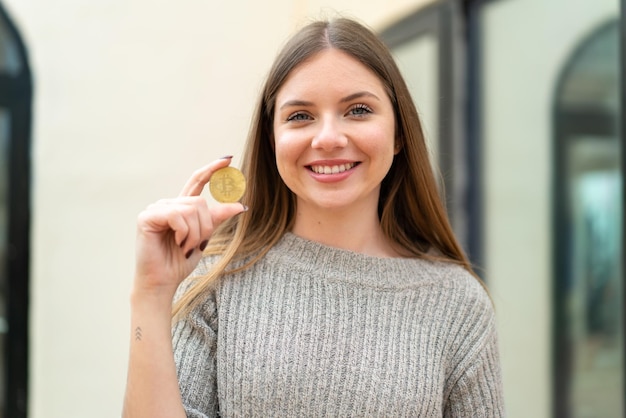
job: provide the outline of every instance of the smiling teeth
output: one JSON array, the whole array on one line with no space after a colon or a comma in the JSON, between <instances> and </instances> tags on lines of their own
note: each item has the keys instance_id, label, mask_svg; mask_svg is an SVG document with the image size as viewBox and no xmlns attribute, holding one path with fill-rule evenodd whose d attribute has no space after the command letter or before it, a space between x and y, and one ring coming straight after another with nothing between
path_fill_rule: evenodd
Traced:
<instances>
[{"instance_id":1,"label":"smiling teeth","mask_svg":"<svg viewBox=\"0 0 626 418\"><path fill-rule=\"evenodd\" d=\"M355 163L348 163L344 164L331 166L323 166L319 165L311 166L311 170L319 174L335 174L343 172L352 168L357 164Z\"/></svg>"}]
</instances>

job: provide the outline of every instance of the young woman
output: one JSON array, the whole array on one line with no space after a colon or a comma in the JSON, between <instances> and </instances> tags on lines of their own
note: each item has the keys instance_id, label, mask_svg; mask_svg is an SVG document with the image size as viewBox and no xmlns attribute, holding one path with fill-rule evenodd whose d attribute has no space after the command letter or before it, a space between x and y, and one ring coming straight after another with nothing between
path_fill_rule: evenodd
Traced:
<instances>
[{"instance_id":1,"label":"young woman","mask_svg":"<svg viewBox=\"0 0 626 418\"><path fill-rule=\"evenodd\" d=\"M148 207L138 218L137 265L131 304L132 316L130 361L124 416L129 417L288 416L434 416L503 417L503 404L494 315L489 296L472 271L451 230L437 190L418 116L405 84L387 48L370 30L349 19L312 23L294 36L277 57L260 97L242 168L249 182L242 202L209 207L200 194L214 171L231 163L227 156L195 172L178 198L161 201ZM174 299L174 325L171 329L171 304Z\"/></svg>"}]
</instances>

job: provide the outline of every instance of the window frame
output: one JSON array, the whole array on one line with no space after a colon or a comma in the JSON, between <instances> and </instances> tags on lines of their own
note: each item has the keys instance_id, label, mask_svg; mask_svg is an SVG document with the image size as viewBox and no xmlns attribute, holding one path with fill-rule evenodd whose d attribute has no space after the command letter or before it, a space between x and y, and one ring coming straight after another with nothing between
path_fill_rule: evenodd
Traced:
<instances>
[{"instance_id":1,"label":"window frame","mask_svg":"<svg viewBox=\"0 0 626 418\"><path fill-rule=\"evenodd\" d=\"M439 95L440 99L438 112L439 150L438 163L445 182L444 197L451 223L462 246L480 277L485 275L480 267L484 265L483 250L483 221L482 150L480 118L481 89L480 80L480 56L481 51L479 9L485 3L499 0L440 0L421 8L385 29L380 34L384 42L392 49L425 34L434 35L438 40Z\"/></svg>"},{"instance_id":2,"label":"window frame","mask_svg":"<svg viewBox=\"0 0 626 418\"><path fill-rule=\"evenodd\" d=\"M18 418L27 416L28 398L29 323L30 259L30 231L31 215L30 211L31 171L31 131L33 84L30 67L25 45L5 8L0 3L0 19L15 43L21 63L20 71L14 76L0 73L0 107L6 109L9 115L10 127L8 142L9 155L8 202L8 248L6 272L7 282L7 316L8 328L4 355L6 378L4 415Z\"/></svg>"},{"instance_id":3,"label":"window frame","mask_svg":"<svg viewBox=\"0 0 626 418\"><path fill-rule=\"evenodd\" d=\"M463 248L474 265L482 265L482 220L479 209L482 193L480 173L475 167L480 167L479 157L480 153L478 144L469 142L467 111L465 100L468 92L467 80L463 74L467 71L466 53L465 15L466 11L464 2L456 0L443 0L429 4L381 31L380 36L391 50L421 36L428 35L434 36L438 41L438 58L439 82L437 88L439 100L438 109L438 141L439 153L437 163L445 184L443 198L454 230Z\"/></svg>"}]
</instances>

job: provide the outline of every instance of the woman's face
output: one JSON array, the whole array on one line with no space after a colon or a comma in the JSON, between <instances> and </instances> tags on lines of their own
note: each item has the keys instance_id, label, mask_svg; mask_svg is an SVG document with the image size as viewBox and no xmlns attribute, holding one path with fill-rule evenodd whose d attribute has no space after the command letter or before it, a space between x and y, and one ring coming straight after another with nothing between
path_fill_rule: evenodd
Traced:
<instances>
[{"instance_id":1,"label":"woman's face","mask_svg":"<svg viewBox=\"0 0 626 418\"><path fill-rule=\"evenodd\" d=\"M395 118L392 104L380 79L370 70L348 54L333 48L324 50L298 66L291 72L277 94L273 127L277 168L284 182L297 197L299 213L306 208L314 210L377 210L381 182L391 167L395 151Z\"/></svg>"}]
</instances>

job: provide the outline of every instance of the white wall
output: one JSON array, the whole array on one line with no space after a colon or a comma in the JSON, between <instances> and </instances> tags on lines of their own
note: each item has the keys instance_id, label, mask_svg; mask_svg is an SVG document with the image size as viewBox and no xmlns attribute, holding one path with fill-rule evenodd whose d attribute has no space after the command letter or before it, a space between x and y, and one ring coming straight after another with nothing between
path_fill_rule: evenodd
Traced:
<instances>
[{"instance_id":1,"label":"white wall","mask_svg":"<svg viewBox=\"0 0 626 418\"><path fill-rule=\"evenodd\" d=\"M552 108L557 80L570 55L581 40L606 19L619 14L618 0L517 0L490 3L484 16L484 72L482 84L485 88L484 105L485 188L486 250L488 280L497 308L507 406L511 418L520 417L546 418L551 416L551 327L551 291L552 281L551 238L552 126Z\"/></svg>"},{"instance_id":2,"label":"white wall","mask_svg":"<svg viewBox=\"0 0 626 418\"><path fill-rule=\"evenodd\" d=\"M225 154L234 154L237 165L259 87L276 51L290 33L311 17L334 14L333 10L358 18L375 27L387 24L426 1L415 0L305 1L282 0L262 1L132 0L4 0L5 5L26 41L35 80L33 151L33 206L30 353L30 416L35 418L108 417L120 415L125 380L128 339L128 295L132 278L135 217L142 208L157 198L176 195L189 174L196 168Z\"/></svg>"}]
</instances>

